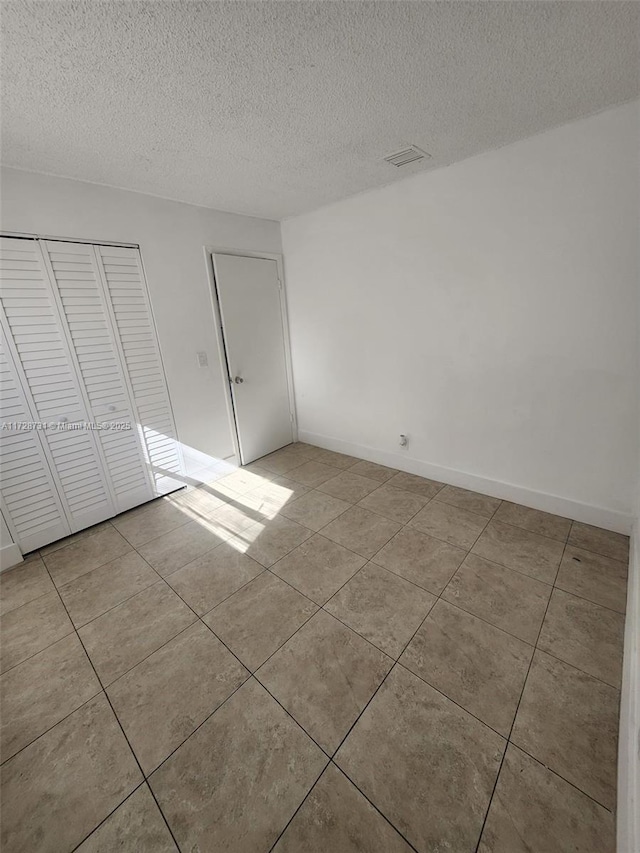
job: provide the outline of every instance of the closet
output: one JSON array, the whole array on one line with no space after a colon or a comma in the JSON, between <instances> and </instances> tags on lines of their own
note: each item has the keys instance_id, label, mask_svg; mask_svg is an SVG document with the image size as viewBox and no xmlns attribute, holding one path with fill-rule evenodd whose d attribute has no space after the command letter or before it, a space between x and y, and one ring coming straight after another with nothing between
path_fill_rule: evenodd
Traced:
<instances>
[{"instance_id":1,"label":"closet","mask_svg":"<svg viewBox=\"0 0 640 853\"><path fill-rule=\"evenodd\" d=\"M0 460L2 513L16 542L24 553L103 520L183 485L180 479L182 462L138 248L53 240L2 237L0 241Z\"/></svg>"}]
</instances>

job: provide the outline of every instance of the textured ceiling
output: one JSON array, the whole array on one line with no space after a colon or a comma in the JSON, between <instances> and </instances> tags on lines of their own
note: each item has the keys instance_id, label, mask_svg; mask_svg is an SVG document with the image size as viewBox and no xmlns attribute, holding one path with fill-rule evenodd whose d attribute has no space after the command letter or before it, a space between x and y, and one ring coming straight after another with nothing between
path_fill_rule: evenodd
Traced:
<instances>
[{"instance_id":1,"label":"textured ceiling","mask_svg":"<svg viewBox=\"0 0 640 853\"><path fill-rule=\"evenodd\" d=\"M87 2L6 0L2 4L3 162L8 165L122 187L225 210L280 219L429 168L436 168L638 96L638 2L159 2ZM429 162L398 169L382 162L382 157L412 142L433 155Z\"/></svg>"}]
</instances>

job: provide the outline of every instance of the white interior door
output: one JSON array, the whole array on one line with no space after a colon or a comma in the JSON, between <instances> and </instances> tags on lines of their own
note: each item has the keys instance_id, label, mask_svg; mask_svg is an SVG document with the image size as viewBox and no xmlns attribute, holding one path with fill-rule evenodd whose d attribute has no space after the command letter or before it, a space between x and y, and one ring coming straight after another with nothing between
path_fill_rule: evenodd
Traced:
<instances>
[{"instance_id":1,"label":"white interior door","mask_svg":"<svg viewBox=\"0 0 640 853\"><path fill-rule=\"evenodd\" d=\"M243 465L291 443L293 435L293 419L288 383L282 305L282 294L276 260L246 257L216 253L213 257L215 276L238 440Z\"/></svg>"}]
</instances>

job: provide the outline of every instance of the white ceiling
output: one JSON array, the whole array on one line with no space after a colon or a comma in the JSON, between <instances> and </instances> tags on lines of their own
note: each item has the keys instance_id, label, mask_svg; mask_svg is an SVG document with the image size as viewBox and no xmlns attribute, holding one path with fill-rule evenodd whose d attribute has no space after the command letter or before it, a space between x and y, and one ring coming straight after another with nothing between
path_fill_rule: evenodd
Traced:
<instances>
[{"instance_id":1,"label":"white ceiling","mask_svg":"<svg viewBox=\"0 0 640 853\"><path fill-rule=\"evenodd\" d=\"M640 4L633 2L217 2L91 2L5 0L3 9L3 162L8 165L122 187L225 210L281 219L428 168L436 168L639 96L638 35ZM396 169L381 158L411 142L433 154L429 162Z\"/></svg>"}]
</instances>

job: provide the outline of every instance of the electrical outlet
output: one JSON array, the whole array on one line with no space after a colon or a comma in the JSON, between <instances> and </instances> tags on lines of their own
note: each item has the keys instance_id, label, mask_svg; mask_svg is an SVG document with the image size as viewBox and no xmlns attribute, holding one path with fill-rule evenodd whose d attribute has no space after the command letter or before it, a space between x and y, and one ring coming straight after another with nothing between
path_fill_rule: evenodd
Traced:
<instances>
[{"instance_id":1,"label":"electrical outlet","mask_svg":"<svg viewBox=\"0 0 640 853\"><path fill-rule=\"evenodd\" d=\"M206 351L202 351L197 353L197 361L199 368L203 368L208 366L208 357Z\"/></svg>"},{"instance_id":2,"label":"electrical outlet","mask_svg":"<svg viewBox=\"0 0 640 853\"><path fill-rule=\"evenodd\" d=\"M405 447L405 449L408 445L408 438L406 434L400 434L399 439L399 443L401 447Z\"/></svg>"}]
</instances>

